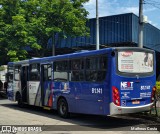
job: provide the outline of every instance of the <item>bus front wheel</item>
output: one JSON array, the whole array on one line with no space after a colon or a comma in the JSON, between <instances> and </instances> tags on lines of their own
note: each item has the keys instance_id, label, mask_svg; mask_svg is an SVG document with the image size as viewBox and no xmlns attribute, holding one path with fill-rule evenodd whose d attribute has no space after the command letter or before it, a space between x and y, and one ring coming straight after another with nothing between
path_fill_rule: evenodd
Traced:
<instances>
[{"instance_id":1,"label":"bus front wheel","mask_svg":"<svg viewBox=\"0 0 160 134\"><path fill-rule=\"evenodd\" d=\"M23 103L22 98L20 94L17 94L17 98L18 106L22 108L23 107Z\"/></svg>"},{"instance_id":2,"label":"bus front wheel","mask_svg":"<svg viewBox=\"0 0 160 134\"><path fill-rule=\"evenodd\" d=\"M63 118L67 118L69 116L68 107L67 101L63 98L61 98L58 102L58 106L57 111L58 109L58 114Z\"/></svg>"}]
</instances>

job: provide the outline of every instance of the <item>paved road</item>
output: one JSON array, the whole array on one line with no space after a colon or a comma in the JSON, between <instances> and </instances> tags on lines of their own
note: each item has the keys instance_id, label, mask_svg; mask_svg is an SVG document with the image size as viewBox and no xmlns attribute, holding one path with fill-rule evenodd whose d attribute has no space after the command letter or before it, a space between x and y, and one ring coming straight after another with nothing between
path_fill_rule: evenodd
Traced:
<instances>
[{"instance_id":1,"label":"paved road","mask_svg":"<svg viewBox=\"0 0 160 134\"><path fill-rule=\"evenodd\" d=\"M7 126L13 125L12 127L15 125L24 125L20 128L27 129L36 129L36 128L32 128L35 124L37 128L40 125L41 129L47 131L37 132L32 132L32 133L46 134L47 133L72 134L76 133L79 134L83 133L100 134L100 133L104 134L108 133L113 134L124 134L131 133L137 134L139 132L142 134L152 133L153 134L157 134L160 132L158 131L143 131L146 129L158 129L157 125L159 125L160 121L155 121L155 119L149 118L145 119L144 117L132 115L123 116L107 117L96 116L86 115L72 115L71 118L67 119L63 119L58 116L56 111L50 111L44 110L40 108L31 106L26 106L23 108L19 108L16 103L9 101L5 99L0 99L0 125L4 126L9 125ZM30 134L31 132L18 132L19 133L25 133ZM131 131L131 129L134 130L142 130L140 131Z\"/></svg>"}]
</instances>

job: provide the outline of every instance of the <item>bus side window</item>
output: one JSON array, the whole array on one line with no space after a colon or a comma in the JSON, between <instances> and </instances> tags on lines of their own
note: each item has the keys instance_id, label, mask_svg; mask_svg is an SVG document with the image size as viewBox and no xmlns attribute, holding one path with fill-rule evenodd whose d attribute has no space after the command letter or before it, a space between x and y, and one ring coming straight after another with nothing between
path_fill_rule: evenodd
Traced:
<instances>
[{"instance_id":1,"label":"bus side window","mask_svg":"<svg viewBox=\"0 0 160 134\"><path fill-rule=\"evenodd\" d=\"M83 58L81 59L75 59L70 61L71 65L71 74L70 72L71 76L71 81L84 81L84 63Z\"/></svg>"},{"instance_id":2,"label":"bus side window","mask_svg":"<svg viewBox=\"0 0 160 134\"><path fill-rule=\"evenodd\" d=\"M40 79L40 64L39 63L37 64L31 64L30 66L29 73L29 77L30 81L39 81Z\"/></svg>"},{"instance_id":3,"label":"bus side window","mask_svg":"<svg viewBox=\"0 0 160 134\"><path fill-rule=\"evenodd\" d=\"M66 60L64 61L56 61L53 63L54 67L54 81L67 81L68 79L68 61Z\"/></svg>"},{"instance_id":4,"label":"bus side window","mask_svg":"<svg viewBox=\"0 0 160 134\"><path fill-rule=\"evenodd\" d=\"M87 58L86 59L86 81L95 81L99 82L104 80L106 75L107 64L107 60L106 55L98 55L100 56L95 56Z\"/></svg>"},{"instance_id":5,"label":"bus side window","mask_svg":"<svg viewBox=\"0 0 160 134\"><path fill-rule=\"evenodd\" d=\"M97 57L88 57L90 58L86 58L86 81L96 81L97 79L97 73L96 69L98 64L97 63Z\"/></svg>"},{"instance_id":6,"label":"bus side window","mask_svg":"<svg viewBox=\"0 0 160 134\"><path fill-rule=\"evenodd\" d=\"M106 77L107 63L107 57L108 56L104 55L98 58L100 58L100 62L99 65L100 63L100 68L98 70L98 81L103 81Z\"/></svg>"},{"instance_id":7,"label":"bus side window","mask_svg":"<svg viewBox=\"0 0 160 134\"><path fill-rule=\"evenodd\" d=\"M48 65L44 65L44 81L50 81L51 79L51 66L53 65L50 64L46 64Z\"/></svg>"},{"instance_id":8,"label":"bus side window","mask_svg":"<svg viewBox=\"0 0 160 134\"><path fill-rule=\"evenodd\" d=\"M14 69L14 79L15 81L19 81L20 79L20 70L21 66L15 66Z\"/></svg>"}]
</instances>

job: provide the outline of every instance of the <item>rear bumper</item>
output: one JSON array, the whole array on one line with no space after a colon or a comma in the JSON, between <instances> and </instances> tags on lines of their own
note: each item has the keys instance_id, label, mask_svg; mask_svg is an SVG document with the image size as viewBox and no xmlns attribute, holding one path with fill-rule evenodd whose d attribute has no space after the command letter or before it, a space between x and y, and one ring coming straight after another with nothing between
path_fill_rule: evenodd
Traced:
<instances>
[{"instance_id":1,"label":"rear bumper","mask_svg":"<svg viewBox=\"0 0 160 134\"><path fill-rule=\"evenodd\" d=\"M146 111L149 111L151 107L153 104L154 103L147 104L147 105L132 107L128 107L116 106L113 102L111 103L110 104L110 115L124 114L129 113L134 113Z\"/></svg>"}]
</instances>

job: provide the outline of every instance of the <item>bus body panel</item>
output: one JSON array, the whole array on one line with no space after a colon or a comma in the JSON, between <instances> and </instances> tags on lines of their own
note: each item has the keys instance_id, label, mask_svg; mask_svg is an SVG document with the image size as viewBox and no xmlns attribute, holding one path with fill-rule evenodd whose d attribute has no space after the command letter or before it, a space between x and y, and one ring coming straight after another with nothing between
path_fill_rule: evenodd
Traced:
<instances>
[{"instance_id":1,"label":"bus body panel","mask_svg":"<svg viewBox=\"0 0 160 134\"><path fill-rule=\"evenodd\" d=\"M8 99L12 101L16 101L16 97L17 93L21 94L20 87L20 81L13 81L13 83L11 82L8 83L7 92Z\"/></svg>"},{"instance_id":2,"label":"bus body panel","mask_svg":"<svg viewBox=\"0 0 160 134\"><path fill-rule=\"evenodd\" d=\"M15 101L15 95L13 85L13 83L11 82L8 83L7 92L7 96L9 100L14 101Z\"/></svg>"},{"instance_id":3,"label":"bus body panel","mask_svg":"<svg viewBox=\"0 0 160 134\"><path fill-rule=\"evenodd\" d=\"M44 106L53 107L51 108L55 109L57 108L57 104L58 98L63 96L66 99L69 106L69 112L78 113L83 113L88 114L92 112L92 114L99 114L103 115L104 113L104 111L105 107L108 114L109 109L108 104L106 105L104 105L104 99L103 94L106 93L105 88L106 88L103 84L90 84L83 82L84 83L74 82L52 82L52 85L51 82L45 82L45 87L46 87L44 91L45 93L45 99ZM108 102L109 104L109 97L107 97Z\"/></svg>"},{"instance_id":4,"label":"bus body panel","mask_svg":"<svg viewBox=\"0 0 160 134\"><path fill-rule=\"evenodd\" d=\"M113 77L117 80L117 82L113 82L113 86L117 87L118 91L119 89L120 97L120 106L117 106L113 103L109 103L111 104L109 105L114 107L111 107L111 113L121 114L124 113L133 113L138 112L145 111L149 110L153 103L151 103L151 99L152 89L155 85L153 82L148 80L149 78L139 78L137 83L137 78L118 78L118 76ZM155 79L153 78L155 77L151 78L150 79ZM112 102L114 100L110 101Z\"/></svg>"},{"instance_id":5,"label":"bus body panel","mask_svg":"<svg viewBox=\"0 0 160 134\"><path fill-rule=\"evenodd\" d=\"M13 85L14 93L14 101L16 101L16 94L19 93L21 94L21 82L19 81L13 81Z\"/></svg>"},{"instance_id":6,"label":"bus body panel","mask_svg":"<svg viewBox=\"0 0 160 134\"><path fill-rule=\"evenodd\" d=\"M120 78L115 78L120 80L116 83L113 84L116 86L119 90L120 88L121 96L120 94L121 101L121 105L123 106L127 106L129 107L134 106L145 105L151 103L151 97L152 89L155 85L156 84L152 82L153 77L152 76L149 78L129 78L131 79L125 78L127 79L123 78L124 79ZM135 99L135 103L134 101ZM137 99L137 103L136 101ZM148 80L149 79L151 80Z\"/></svg>"},{"instance_id":7,"label":"bus body panel","mask_svg":"<svg viewBox=\"0 0 160 134\"><path fill-rule=\"evenodd\" d=\"M53 101L54 98L53 97L54 86L53 86L51 81L46 81L43 83L43 87L41 93L42 91L41 99L42 97L41 101L42 99L42 105L45 106L52 108L53 106L54 99Z\"/></svg>"},{"instance_id":8,"label":"bus body panel","mask_svg":"<svg viewBox=\"0 0 160 134\"><path fill-rule=\"evenodd\" d=\"M154 63L154 69L153 74L143 76L138 74L132 75L124 75L118 72L117 69L118 64L117 59L117 50L132 50L132 48L109 48L101 50L95 51L91 51L58 56L54 56L43 58L29 60L29 66L32 64L40 64L40 81L27 81L28 97L28 104L33 105L39 106L46 107L57 110L57 105L60 98L62 97L67 100L68 108L69 112L78 113L88 114L103 115L110 115L127 113L144 111L149 110L153 103L151 100L152 89L155 85L155 60ZM102 81L87 80L86 72L87 68L87 63L86 59L92 57L99 56L99 54L102 58L105 54L107 63L106 70L104 71L105 75L105 79ZM71 80L72 71L76 71L71 69L66 72L56 72L54 66L57 61L67 61L69 67L71 66L72 60L76 59L80 59L85 61L84 65L86 70L82 70L85 72L84 80L81 81ZM48 65L51 65L51 76L50 80L46 80L43 78L45 74L44 71ZM17 91L21 93L20 88L21 86L19 81L13 81L14 98ZM119 105L115 104L114 100L113 88L119 95ZM133 48L135 50L141 51L146 51L146 49ZM12 101L12 94L10 91L10 98ZM103 66L100 63L99 66ZM54 79L54 75L57 77ZM63 76L61 80L61 75Z\"/></svg>"},{"instance_id":9,"label":"bus body panel","mask_svg":"<svg viewBox=\"0 0 160 134\"><path fill-rule=\"evenodd\" d=\"M112 81L111 76L112 78L112 73L114 65L113 66L113 62L112 58L113 60L112 52L113 52L111 49L108 53L108 57L107 57L108 59L106 75L105 83L104 98L104 104L103 102L104 108L104 115L109 115L110 113L110 107L109 105L112 99L112 91L111 93L112 85Z\"/></svg>"},{"instance_id":10,"label":"bus body panel","mask_svg":"<svg viewBox=\"0 0 160 134\"><path fill-rule=\"evenodd\" d=\"M40 82L38 81L30 81L28 82L29 88L28 86L29 93L28 91L29 97L29 103L30 105L41 106L41 89Z\"/></svg>"},{"instance_id":11,"label":"bus body panel","mask_svg":"<svg viewBox=\"0 0 160 134\"><path fill-rule=\"evenodd\" d=\"M87 84L89 83L85 82L71 82L70 86L71 90L73 87L73 90L75 93L76 112L79 113L85 113L87 114L92 112L92 114L103 114L103 92L104 88L103 84L97 83L92 84L94 83Z\"/></svg>"},{"instance_id":12,"label":"bus body panel","mask_svg":"<svg viewBox=\"0 0 160 134\"><path fill-rule=\"evenodd\" d=\"M137 74L137 73L130 75L127 76L126 74L124 75L119 73L117 70L118 63L116 57L112 59L113 66L111 73L112 74L111 79L112 83L111 81L112 86L111 88L111 92L110 97L111 95L110 108L110 115L117 114L132 113L146 111L150 110L150 109L153 104L151 96L153 91L152 91L155 86L156 77L155 72L151 73L147 76L146 76L142 74ZM120 105L118 106L113 103L113 87L117 89L119 93L120 101ZM155 69L155 57L154 59L154 71Z\"/></svg>"}]
</instances>

